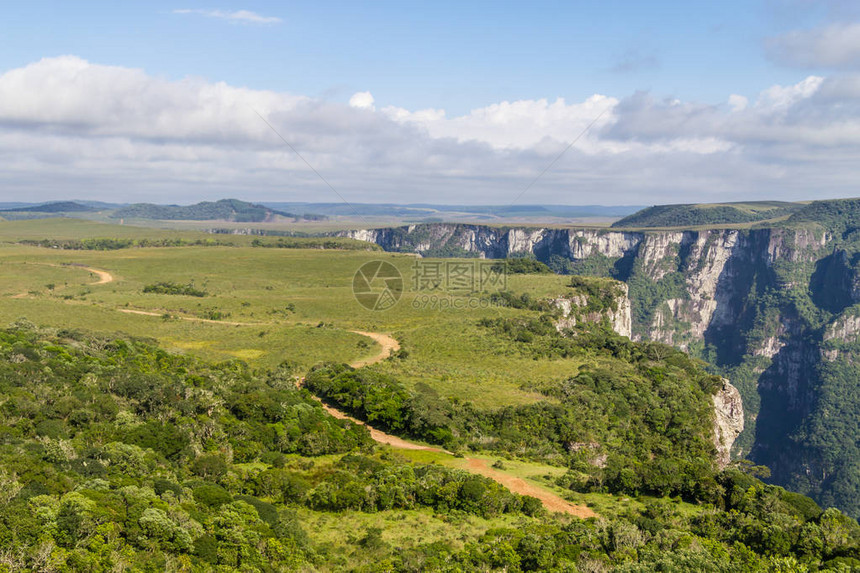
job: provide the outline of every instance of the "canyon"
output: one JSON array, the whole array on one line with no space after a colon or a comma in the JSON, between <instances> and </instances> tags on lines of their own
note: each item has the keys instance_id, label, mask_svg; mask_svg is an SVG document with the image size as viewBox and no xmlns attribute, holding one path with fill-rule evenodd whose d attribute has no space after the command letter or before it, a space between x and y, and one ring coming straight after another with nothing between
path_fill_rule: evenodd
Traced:
<instances>
[{"instance_id":1,"label":"canyon","mask_svg":"<svg viewBox=\"0 0 860 573\"><path fill-rule=\"evenodd\" d=\"M740 229L664 230L631 231L600 228L497 227L480 225L434 223L401 227L344 231L338 235L377 244L387 251L416 253L422 256L499 258L533 257L560 273L608 276L625 283L629 294L629 322L618 330L634 339L660 341L682 349L710 363L715 372L729 379L743 401L744 420L725 422L719 433L737 435L730 452L732 459L747 458L772 470L772 482L809 495L824 505L835 505L856 517L860 514L860 461L857 441L860 412L855 383L860 377L860 311L855 306L860 300L860 256L849 235L812 223ZM725 411L738 413L739 401L728 388L725 395L714 399L726 405Z\"/></svg>"}]
</instances>

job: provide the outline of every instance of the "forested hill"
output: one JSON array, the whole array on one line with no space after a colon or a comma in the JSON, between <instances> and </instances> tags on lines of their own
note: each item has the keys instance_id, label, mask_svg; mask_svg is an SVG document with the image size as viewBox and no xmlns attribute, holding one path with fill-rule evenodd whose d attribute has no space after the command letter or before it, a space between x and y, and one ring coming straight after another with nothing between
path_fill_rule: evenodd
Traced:
<instances>
[{"instance_id":1,"label":"forested hill","mask_svg":"<svg viewBox=\"0 0 860 573\"><path fill-rule=\"evenodd\" d=\"M691 204L661 205L649 207L621 219L612 224L612 228L664 228L710 226L744 224L767 221L788 216L802 208L802 204L774 201L758 202L707 204Z\"/></svg>"},{"instance_id":2,"label":"forested hill","mask_svg":"<svg viewBox=\"0 0 860 573\"><path fill-rule=\"evenodd\" d=\"M98 210L94 207L71 201L62 201L58 202L47 203L40 205L13 208L0 210L0 213L5 212L34 213L59 213L88 212Z\"/></svg>"},{"instance_id":3,"label":"forested hill","mask_svg":"<svg viewBox=\"0 0 860 573\"><path fill-rule=\"evenodd\" d=\"M841 200L815 201L798 210L786 221L790 224L803 225L813 224L840 235L844 239L849 238L847 235L860 229L860 199L839 199Z\"/></svg>"},{"instance_id":4,"label":"forested hill","mask_svg":"<svg viewBox=\"0 0 860 573\"><path fill-rule=\"evenodd\" d=\"M223 199L215 202L201 202L190 206L167 205L160 205L145 203L134 204L119 209L112 214L113 218L168 220L219 220L239 222L262 222L271 221L279 217L298 219L318 219L323 217L312 215L297 215L276 210L257 204L250 203L234 199Z\"/></svg>"}]
</instances>

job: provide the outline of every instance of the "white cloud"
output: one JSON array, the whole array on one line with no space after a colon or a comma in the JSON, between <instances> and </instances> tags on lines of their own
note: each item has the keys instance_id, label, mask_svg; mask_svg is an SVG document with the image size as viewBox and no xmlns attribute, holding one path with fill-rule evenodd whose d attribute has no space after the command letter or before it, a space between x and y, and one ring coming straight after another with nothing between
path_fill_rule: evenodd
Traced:
<instances>
[{"instance_id":1,"label":"white cloud","mask_svg":"<svg viewBox=\"0 0 860 573\"><path fill-rule=\"evenodd\" d=\"M759 109L768 109L772 111L781 111L789 108L801 101L809 98L818 91L825 78L817 76L810 76L795 85L785 86L776 85L763 91L760 95L756 105Z\"/></svg>"},{"instance_id":2,"label":"white cloud","mask_svg":"<svg viewBox=\"0 0 860 573\"><path fill-rule=\"evenodd\" d=\"M219 10L193 9L177 9L172 11L175 14L193 14L202 15L207 17L225 20L242 23L259 24L274 24L282 22L281 18L269 16L263 16L254 12L246 10L229 11Z\"/></svg>"},{"instance_id":3,"label":"white cloud","mask_svg":"<svg viewBox=\"0 0 860 573\"><path fill-rule=\"evenodd\" d=\"M398 107L387 107L381 111L399 123L421 126L432 138L453 138L460 142L473 141L485 143L499 150L532 148L548 138L561 142L570 142L592 122L599 117L595 129L612 122L612 113L606 113L617 105L619 100L596 94L582 103L567 104L561 97L550 103L547 99L535 100L507 101L473 110L467 115L452 118L448 118L443 110L429 109L412 112ZM583 147L588 147L589 143L583 142Z\"/></svg>"},{"instance_id":4,"label":"white cloud","mask_svg":"<svg viewBox=\"0 0 860 573\"><path fill-rule=\"evenodd\" d=\"M819 193L855 195L860 171L860 80L855 77L809 77L792 85L771 87L750 100L736 95L717 105L660 99L643 92L620 98L598 94L576 103L559 98L494 103L459 116L450 116L442 109L409 110L401 107L375 108L372 93L359 91L346 103L334 103L294 94L248 89L190 78L172 82L137 69L93 64L72 55L46 59L0 74L0 186L2 199L84 197L107 199L183 201L229 196L259 200L339 201L257 115L258 111L350 201L485 203L505 204L515 196L603 111L599 120L522 199L532 203L643 203L762 198L810 198Z\"/></svg>"},{"instance_id":5,"label":"white cloud","mask_svg":"<svg viewBox=\"0 0 860 573\"><path fill-rule=\"evenodd\" d=\"M771 58L781 63L794 66L810 68L823 68L860 69L860 22L848 23L843 22L806 30L793 31L771 39L767 43L767 48Z\"/></svg>"},{"instance_id":6,"label":"white cloud","mask_svg":"<svg viewBox=\"0 0 860 573\"><path fill-rule=\"evenodd\" d=\"M357 92L349 99L349 105L354 108L374 110L374 98L368 90L364 92Z\"/></svg>"},{"instance_id":7,"label":"white cloud","mask_svg":"<svg viewBox=\"0 0 860 573\"><path fill-rule=\"evenodd\" d=\"M748 98L740 95L734 94L729 95L728 103L734 112L742 111L747 108L748 104Z\"/></svg>"}]
</instances>

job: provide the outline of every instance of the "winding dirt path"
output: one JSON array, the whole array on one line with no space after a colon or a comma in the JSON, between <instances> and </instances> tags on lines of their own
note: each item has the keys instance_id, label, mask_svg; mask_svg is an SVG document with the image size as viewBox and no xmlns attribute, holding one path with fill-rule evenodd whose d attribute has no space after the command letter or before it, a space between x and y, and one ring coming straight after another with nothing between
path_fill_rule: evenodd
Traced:
<instances>
[{"instance_id":1,"label":"winding dirt path","mask_svg":"<svg viewBox=\"0 0 860 573\"><path fill-rule=\"evenodd\" d=\"M326 412L338 419L348 420L358 425L363 425L368 429L373 440L379 443L386 444L398 449L433 451L435 452L450 453L438 447L427 446L410 442L399 437L387 434L368 425L364 422L348 415L343 412L324 403L320 398L313 396L314 399L321 403Z\"/></svg>"},{"instance_id":2,"label":"winding dirt path","mask_svg":"<svg viewBox=\"0 0 860 573\"><path fill-rule=\"evenodd\" d=\"M180 320L224 325L239 326L259 326L269 324L267 323L253 323L206 319L195 317L189 317L174 315L170 315ZM121 308L116 310L123 313L150 316L160 317L164 315L164 313L131 309L125 309Z\"/></svg>"},{"instance_id":3,"label":"winding dirt path","mask_svg":"<svg viewBox=\"0 0 860 573\"><path fill-rule=\"evenodd\" d=\"M87 266L80 263L63 263L59 264L51 263L33 263L52 267L65 268L76 268L85 270L97 276L99 278L94 282L87 284L92 285L97 285L109 283L114 281L114 276L107 271Z\"/></svg>"},{"instance_id":4,"label":"winding dirt path","mask_svg":"<svg viewBox=\"0 0 860 573\"><path fill-rule=\"evenodd\" d=\"M364 331L353 330L351 332L371 338L382 347L380 352L372 357L352 362L350 365L354 368L359 368L380 362L386 359L401 348L398 341L389 335Z\"/></svg>"},{"instance_id":5,"label":"winding dirt path","mask_svg":"<svg viewBox=\"0 0 860 573\"><path fill-rule=\"evenodd\" d=\"M467 457L463 459L467 471L492 479L516 494L532 496L539 499L548 511L567 514L582 518L594 517L598 515L588 507L572 504L548 490L489 466L486 460ZM419 444L385 433L341 411L326 404L318 397L312 394L313 398L321 403L326 412L338 419L348 420L356 424L365 426L369 430L372 440L399 449L428 451L452 455L452 452L436 447ZM351 331L371 338L382 346L381 351L372 357L349 363L354 369L383 361L401 348L397 340L386 334L361 331ZM300 387L304 382L303 378L296 383Z\"/></svg>"},{"instance_id":6,"label":"winding dirt path","mask_svg":"<svg viewBox=\"0 0 860 573\"><path fill-rule=\"evenodd\" d=\"M466 458L467 468L470 472L479 474L498 482L513 492L523 495L527 495L539 499L548 510L552 512L565 513L582 518L597 517L596 513L586 506L580 506L572 504L551 492L543 488L531 484L524 480L493 468L488 465L486 460L473 458Z\"/></svg>"},{"instance_id":7,"label":"winding dirt path","mask_svg":"<svg viewBox=\"0 0 860 573\"><path fill-rule=\"evenodd\" d=\"M88 284L95 285L106 284L114 281L114 278L112 274L103 270L90 267L75 263L71 263L67 265L50 265L53 266L66 266L80 268L94 274L98 277L98 281Z\"/></svg>"},{"instance_id":8,"label":"winding dirt path","mask_svg":"<svg viewBox=\"0 0 860 573\"><path fill-rule=\"evenodd\" d=\"M365 426L369 431L373 440L379 443L386 444L399 449L432 451L450 453L440 448L413 443L398 437L386 433L376 429L362 421L355 418L325 403L318 397L312 394L313 398L321 404L327 413L338 419L348 420L356 424ZM350 332L368 337L380 344L381 348L379 352L371 357L351 362L349 365L354 368L358 368L383 361L401 348L396 339L386 334L354 330ZM297 386L301 387L304 383L304 378L297 381Z\"/></svg>"},{"instance_id":9,"label":"winding dirt path","mask_svg":"<svg viewBox=\"0 0 860 573\"><path fill-rule=\"evenodd\" d=\"M87 283L90 285L97 285L106 284L114 281L114 276L107 271L86 266L82 264L76 263L54 264L56 263L30 263L34 264L62 268L77 268L88 271L98 277L95 282ZM28 298L29 293L25 292L11 296L14 299Z\"/></svg>"}]
</instances>

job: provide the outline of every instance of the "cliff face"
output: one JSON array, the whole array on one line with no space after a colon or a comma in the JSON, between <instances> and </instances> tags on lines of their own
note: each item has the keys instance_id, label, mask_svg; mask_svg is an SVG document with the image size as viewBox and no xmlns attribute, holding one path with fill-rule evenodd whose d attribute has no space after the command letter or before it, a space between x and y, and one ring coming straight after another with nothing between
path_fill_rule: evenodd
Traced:
<instances>
[{"instance_id":1,"label":"cliff face","mask_svg":"<svg viewBox=\"0 0 860 573\"><path fill-rule=\"evenodd\" d=\"M637 337L663 341L687 349L690 344L705 341L708 331L733 325L738 318L750 286L749 281L768 270L776 262L797 262L817 253L826 244L826 237L816 237L810 232L787 232L777 229L748 231L728 230L644 232L611 231L591 229L504 228L454 224L429 224L385 229L344 231L338 235L378 244L388 251L406 251L428 256L473 256L491 258L531 255L559 270L558 261L584 265L593 262L609 275L630 283L634 309L632 332ZM638 296L647 283L654 283L659 291L650 297Z\"/></svg>"},{"instance_id":2,"label":"cliff face","mask_svg":"<svg viewBox=\"0 0 860 573\"><path fill-rule=\"evenodd\" d=\"M734 382L745 406L745 424L731 452L735 456L746 456L771 467L774 481L860 515L860 484L844 476L854 469L840 466L837 439L827 434L827 419L821 403L833 385L854 383L853 394L857 395L856 380L844 375L844 369L860 364L860 311L853 306L860 302L860 241L853 247L851 235L826 232L813 225L742 230L660 231L635 232L598 229L501 228L476 225L434 224L387 229L350 231L340 235L380 244L385 250L416 252L424 256L465 256L495 258L530 255L550 265L557 272L611 276L629 285L630 333L631 338L657 340L680 347L711 362ZM839 408L844 419L860 419L860 403ZM732 435L739 425L721 427L722 436ZM622 316L615 330L628 333ZM851 442L855 450L859 426Z\"/></svg>"},{"instance_id":3,"label":"cliff face","mask_svg":"<svg viewBox=\"0 0 860 573\"><path fill-rule=\"evenodd\" d=\"M599 311L591 312L583 311L588 304L587 296L579 294L553 299L551 302L553 306L561 311L561 316L556 322L556 329L560 332L573 327L579 322L599 322L606 320L611 328L620 335L630 337L632 334L630 301L628 297L628 286L621 282L618 286L618 294L614 298L610 306Z\"/></svg>"},{"instance_id":4,"label":"cliff face","mask_svg":"<svg viewBox=\"0 0 860 573\"><path fill-rule=\"evenodd\" d=\"M718 463L721 468L728 466L731 460L731 449L734 442L744 429L744 414L742 398L738 390L723 378L723 387L712 397L714 404L715 415L714 424L714 444L718 453Z\"/></svg>"}]
</instances>

